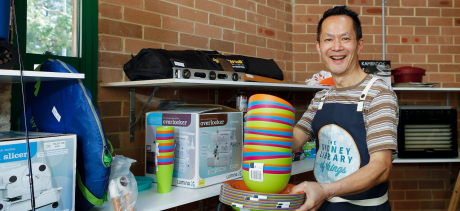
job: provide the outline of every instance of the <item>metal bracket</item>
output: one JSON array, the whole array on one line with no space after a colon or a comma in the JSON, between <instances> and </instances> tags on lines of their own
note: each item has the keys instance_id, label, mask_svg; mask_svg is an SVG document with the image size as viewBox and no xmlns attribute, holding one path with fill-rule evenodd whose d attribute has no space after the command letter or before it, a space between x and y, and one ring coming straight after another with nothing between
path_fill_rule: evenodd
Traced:
<instances>
[{"instance_id":1,"label":"metal bracket","mask_svg":"<svg viewBox=\"0 0 460 211\"><path fill-rule=\"evenodd\" d=\"M457 177L460 176L460 169L459 172L452 172L452 164L450 161L449 166L449 174L450 190L452 194L454 187Z\"/></svg>"},{"instance_id":2,"label":"metal bracket","mask_svg":"<svg viewBox=\"0 0 460 211\"><path fill-rule=\"evenodd\" d=\"M446 103L447 101L447 106L450 106L450 92L447 92L447 98Z\"/></svg>"},{"instance_id":3,"label":"metal bracket","mask_svg":"<svg viewBox=\"0 0 460 211\"><path fill-rule=\"evenodd\" d=\"M240 94L240 89L237 89L237 90L234 94L229 100L230 101L228 101L226 106L230 106L230 105L236 98L238 94L239 92Z\"/></svg>"},{"instance_id":4,"label":"metal bracket","mask_svg":"<svg viewBox=\"0 0 460 211\"><path fill-rule=\"evenodd\" d=\"M289 91L288 95L287 95L286 99L290 99L289 98L292 93L292 91Z\"/></svg>"},{"instance_id":5,"label":"metal bracket","mask_svg":"<svg viewBox=\"0 0 460 211\"><path fill-rule=\"evenodd\" d=\"M130 88L130 94L129 111L129 120L130 118L129 127L129 142L134 142L134 125L133 125L135 121L136 117L135 116L135 88Z\"/></svg>"}]
</instances>

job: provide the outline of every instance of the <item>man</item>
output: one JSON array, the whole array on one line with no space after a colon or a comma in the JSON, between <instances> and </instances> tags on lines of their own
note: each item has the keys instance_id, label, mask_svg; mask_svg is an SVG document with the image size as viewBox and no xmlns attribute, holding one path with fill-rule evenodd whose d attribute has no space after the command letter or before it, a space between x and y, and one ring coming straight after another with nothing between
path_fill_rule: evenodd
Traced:
<instances>
[{"instance_id":1,"label":"man","mask_svg":"<svg viewBox=\"0 0 460 211\"><path fill-rule=\"evenodd\" d=\"M392 159L392 153L397 151L396 145L398 114L397 97L384 81L366 73L360 69L358 57L362 50L364 42L362 36L361 25L357 14L345 6L337 6L325 12L318 25L316 46L322 60L331 73L335 84L329 91L325 90L318 92L312 101L304 115L294 128L293 143L293 150L298 149L308 141L316 140L317 152L314 170L314 177L316 182L303 182L291 190L295 193L306 192L306 202L299 210L303 211L310 210L356 211L365 210L392 210L388 201L388 180Z\"/></svg>"}]
</instances>

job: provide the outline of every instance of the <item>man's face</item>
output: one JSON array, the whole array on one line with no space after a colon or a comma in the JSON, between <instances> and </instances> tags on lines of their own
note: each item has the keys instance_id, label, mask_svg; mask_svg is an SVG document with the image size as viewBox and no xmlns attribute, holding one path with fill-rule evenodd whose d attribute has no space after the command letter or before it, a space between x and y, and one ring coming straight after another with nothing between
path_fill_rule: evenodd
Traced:
<instances>
[{"instance_id":1,"label":"man's face","mask_svg":"<svg viewBox=\"0 0 460 211\"><path fill-rule=\"evenodd\" d=\"M332 74L339 75L347 73L358 65L359 67L358 59L358 55L361 51L363 47L363 39L357 40L356 33L353 27L353 21L350 17L343 15L339 15L337 16L331 16L325 19L322 24L322 28L320 36L320 42L316 42L317 49L326 67L328 67Z\"/></svg>"}]
</instances>

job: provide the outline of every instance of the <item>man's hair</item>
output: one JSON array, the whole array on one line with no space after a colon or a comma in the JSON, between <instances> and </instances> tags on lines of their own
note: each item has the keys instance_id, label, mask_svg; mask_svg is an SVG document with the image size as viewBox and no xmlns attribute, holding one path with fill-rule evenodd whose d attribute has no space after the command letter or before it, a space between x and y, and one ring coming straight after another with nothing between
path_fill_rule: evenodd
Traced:
<instances>
[{"instance_id":1,"label":"man's hair","mask_svg":"<svg viewBox=\"0 0 460 211\"><path fill-rule=\"evenodd\" d=\"M361 23L358 17L358 14L349 8L345 5L342 6L337 6L326 11L323 15L318 24L317 31L317 41L320 42L320 37L322 29L322 24L325 19L331 16L345 15L346 16L350 17L353 21L353 27L355 32L356 32L358 42L362 37L362 32Z\"/></svg>"}]
</instances>

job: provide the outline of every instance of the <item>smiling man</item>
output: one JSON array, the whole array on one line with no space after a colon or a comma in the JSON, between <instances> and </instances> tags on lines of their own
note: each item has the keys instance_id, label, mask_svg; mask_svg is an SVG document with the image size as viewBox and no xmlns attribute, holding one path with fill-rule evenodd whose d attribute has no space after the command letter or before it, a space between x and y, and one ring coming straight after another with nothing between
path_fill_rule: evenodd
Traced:
<instances>
[{"instance_id":1,"label":"smiling man","mask_svg":"<svg viewBox=\"0 0 460 211\"><path fill-rule=\"evenodd\" d=\"M362 71L359 65L358 57L364 46L360 21L357 13L344 6L337 6L325 12L318 25L316 46L321 59L332 75L335 85L329 90L324 90L317 93L301 119L294 128L293 145L294 152L309 140L316 140L317 154L315 161L314 174L315 181L311 182L306 181L296 186L292 191L296 193L302 192L306 193L306 202L299 210L304 211L308 210L355 211L392 210L388 201L388 180L392 159L392 153L396 152L396 146L398 115L397 97L384 81Z\"/></svg>"}]
</instances>

